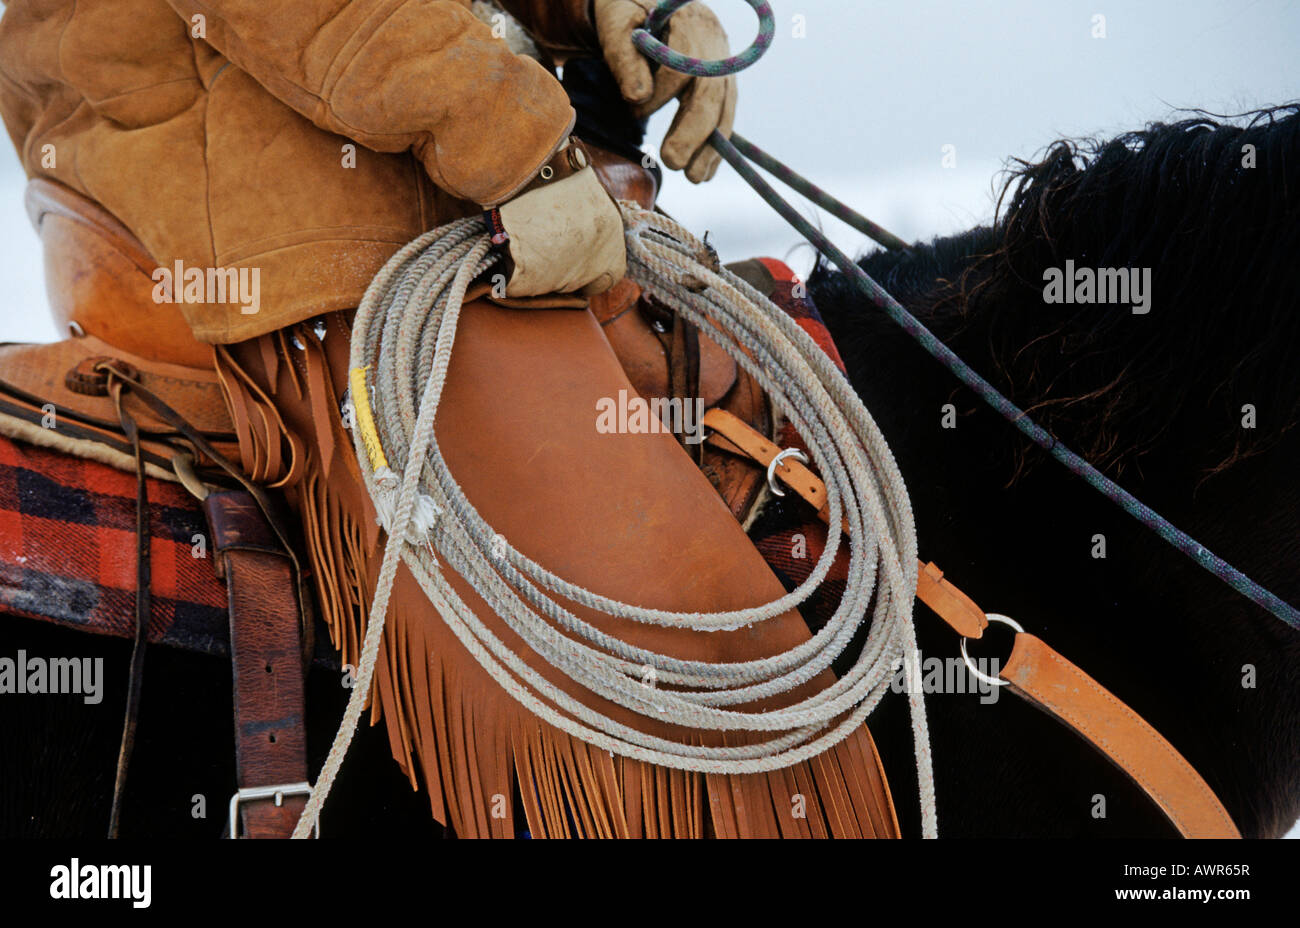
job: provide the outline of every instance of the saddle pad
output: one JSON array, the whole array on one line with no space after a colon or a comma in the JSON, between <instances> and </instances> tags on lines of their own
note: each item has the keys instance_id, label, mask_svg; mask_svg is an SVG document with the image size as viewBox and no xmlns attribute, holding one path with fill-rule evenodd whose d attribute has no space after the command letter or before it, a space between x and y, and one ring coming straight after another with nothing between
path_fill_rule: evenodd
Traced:
<instances>
[{"instance_id":1,"label":"saddle pad","mask_svg":"<svg viewBox=\"0 0 1300 928\"><path fill-rule=\"evenodd\" d=\"M48 621L94 633L131 638L134 634L136 559L136 476L104 464L0 437L0 611ZM213 654L229 653L226 585L215 575L205 519L198 502L177 484L148 478L153 605L148 641Z\"/></svg>"}]
</instances>

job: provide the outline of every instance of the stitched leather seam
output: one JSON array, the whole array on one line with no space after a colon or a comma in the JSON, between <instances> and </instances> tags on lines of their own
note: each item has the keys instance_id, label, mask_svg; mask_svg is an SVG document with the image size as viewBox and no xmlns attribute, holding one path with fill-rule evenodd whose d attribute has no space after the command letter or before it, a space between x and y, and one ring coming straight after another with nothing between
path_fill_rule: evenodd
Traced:
<instances>
[{"instance_id":1,"label":"stitched leather seam","mask_svg":"<svg viewBox=\"0 0 1300 928\"><path fill-rule=\"evenodd\" d=\"M215 257L218 266L227 267L242 264L249 267L255 261L277 252L301 246L311 246L336 243L359 244L401 245L409 241L410 230L395 227L316 226L268 236L239 244L237 248L231 247ZM334 233L327 236L320 233Z\"/></svg>"},{"instance_id":2,"label":"stitched leather seam","mask_svg":"<svg viewBox=\"0 0 1300 928\"><path fill-rule=\"evenodd\" d=\"M205 91L198 76L177 77L131 88L103 97L92 99L83 95L82 99L88 104L95 107L138 94L147 92L176 83L192 83L197 84ZM145 128L151 128L162 123L151 123ZM165 117L164 122L176 118L175 116Z\"/></svg>"},{"instance_id":3,"label":"stitched leather seam","mask_svg":"<svg viewBox=\"0 0 1300 928\"><path fill-rule=\"evenodd\" d=\"M1121 710L1121 714L1138 723L1138 728L1148 742L1156 744L1184 774L1188 774L1221 821L1229 826L1229 831L1236 831L1235 825L1207 785L1195 770L1166 740L1147 725L1136 712L1061 656L1044 646L1044 654L1074 678ZM1189 833L1185 818L1178 813L1165 794L1152 782L1135 770L1129 770L1131 776L1160 801L1161 806L1184 834ZM1107 748L1110 754L1109 743L1082 719L1074 716L1065 706L1044 702L1056 712L1067 719L1078 729L1089 733L1091 740Z\"/></svg>"}]
</instances>

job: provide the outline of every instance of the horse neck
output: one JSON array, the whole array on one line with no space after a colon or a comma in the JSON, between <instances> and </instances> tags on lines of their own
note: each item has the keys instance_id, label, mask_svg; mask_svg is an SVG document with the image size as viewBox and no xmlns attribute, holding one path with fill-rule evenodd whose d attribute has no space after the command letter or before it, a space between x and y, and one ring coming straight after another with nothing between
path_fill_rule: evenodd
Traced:
<instances>
[{"instance_id":1,"label":"horse neck","mask_svg":"<svg viewBox=\"0 0 1300 928\"><path fill-rule=\"evenodd\" d=\"M1242 826L1259 835L1288 827L1300 810L1291 786L1300 767L1300 742L1293 721L1300 712L1300 638L1121 515L989 412L881 313L866 305L839 275L814 277L811 290L843 354L853 382L892 445L913 495L920 540L932 550L941 536L955 557L990 547L1023 567L992 593L991 603L1060 603L1063 588L1078 607L1054 616L1053 641L1066 653L1091 655L1093 673L1126 682L1135 704L1152 715L1176 743L1202 748L1197 760L1248 817ZM1300 449L1300 429L1280 435L1269 447L1204 481L1204 471L1214 464L1192 416L1178 416L1161 430L1163 440L1140 456L1102 461L1107 472L1194 536L1285 598L1300 603L1300 494L1290 473ZM976 260L991 239L985 229L901 255L874 255L863 266L940 338L1020 404L1029 405L1050 380L1047 358L1069 360L1077 331L1043 323L1041 291L993 285ZM1077 535L1086 541L1100 521L1119 549L1105 597L1088 587L1078 558L1069 557L1070 543L1042 544L1048 536ZM1075 416L1056 417L1057 433L1076 450L1097 448L1101 396ZM1101 431L1115 447L1139 447L1154 428L1137 412L1141 394ZM1121 374L1127 345L1118 331L1113 345L1091 343L1101 368L1077 373L1104 383ZM1176 401L1219 370L1195 364L1170 370L1168 384ZM954 431L939 427L943 406L952 402L959 423ZM1036 338L1036 358L1016 360L1013 350ZM1243 687L1243 668L1254 667L1255 689ZM1232 742L1242 746L1232 754L1214 747ZM1156 405L1175 409L1164 397Z\"/></svg>"}]
</instances>

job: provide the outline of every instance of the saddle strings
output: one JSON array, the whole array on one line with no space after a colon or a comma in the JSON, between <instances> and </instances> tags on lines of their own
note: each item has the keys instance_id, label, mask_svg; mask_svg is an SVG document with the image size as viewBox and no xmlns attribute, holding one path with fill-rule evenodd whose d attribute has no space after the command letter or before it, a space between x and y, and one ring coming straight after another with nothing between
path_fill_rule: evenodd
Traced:
<instances>
[{"instance_id":1,"label":"saddle strings","mask_svg":"<svg viewBox=\"0 0 1300 928\"><path fill-rule=\"evenodd\" d=\"M711 251L675 222L622 201L630 278L716 341L759 382L800 432L827 485L829 519L827 546L804 584L765 605L724 612L671 612L622 603L563 580L516 550L480 516L453 477L439 450L434 425L468 284L496 263L480 217L466 218L423 234L399 251L371 282L355 317L351 346L353 435L365 482L388 533L352 694L336 737L293 837L307 837L332 786L369 695L398 559L406 564L435 609L474 658L519 703L557 728L585 742L636 760L704 774L753 774L785 768L819 755L847 737L873 712L901 664L910 706L924 837L938 835L929 737L912 618L917 566L915 530L907 490L883 436L844 376L790 316L718 263ZM683 660L632 645L597 629L552 598L558 596L615 617L647 624L709 631L740 628L784 614L806 600L826 576L842 541L848 527L849 563L845 594L830 621L805 642L779 655L735 663ZM647 734L590 708L550 682L506 646L448 584L439 555L539 657L587 690L650 719L706 733L736 730L766 734L755 742L730 746L684 743ZM871 610L870 627L858 660L844 676L815 694L779 709L751 712L732 708L794 690L831 666ZM647 668L671 690L645 684Z\"/></svg>"}]
</instances>

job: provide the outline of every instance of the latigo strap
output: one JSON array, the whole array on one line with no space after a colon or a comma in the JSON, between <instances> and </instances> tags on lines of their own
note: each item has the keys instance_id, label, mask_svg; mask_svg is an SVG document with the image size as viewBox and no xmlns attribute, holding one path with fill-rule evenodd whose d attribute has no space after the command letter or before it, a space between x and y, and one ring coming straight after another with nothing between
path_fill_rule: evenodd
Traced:
<instances>
[{"instance_id":1,"label":"latigo strap","mask_svg":"<svg viewBox=\"0 0 1300 928\"><path fill-rule=\"evenodd\" d=\"M1185 838L1240 838L1240 834L1216 795L1183 756L1138 714L1069 661L1032 634L1021 633L1016 636L1012 654L999 673L1014 692L1074 730L1129 776L1159 807Z\"/></svg>"},{"instance_id":2,"label":"latigo strap","mask_svg":"<svg viewBox=\"0 0 1300 928\"><path fill-rule=\"evenodd\" d=\"M305 805L308 773L304 720L305 656L302 619L298 607L294 566L249 493L237 490L210 493L202 503L210 524L216 566L227 582L234 679L234 702L238 792L229 825L232 837L289 837Z\"/></svg>"}]
</instances>

